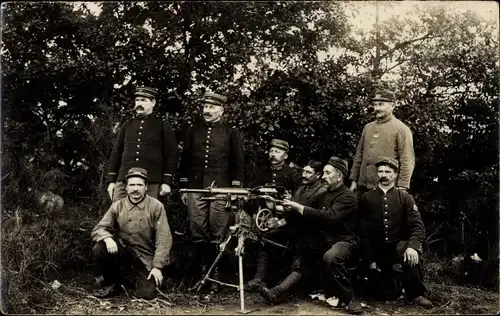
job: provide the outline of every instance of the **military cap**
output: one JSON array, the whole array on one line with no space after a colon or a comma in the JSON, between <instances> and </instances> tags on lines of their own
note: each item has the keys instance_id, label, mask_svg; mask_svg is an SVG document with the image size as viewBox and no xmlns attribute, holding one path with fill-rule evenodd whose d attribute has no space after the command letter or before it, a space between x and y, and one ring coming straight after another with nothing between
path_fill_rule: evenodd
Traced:
<instances>
[{"instance_id":1,"label":"military cap","mask_svg":"<svg viewBox=\"0 0 500 316\"><path fill-rule=\"evenodd\" d=\"M150 98L154 99L156 98L158 93L158 89L150 87L142 86L141 87L137 87L135 92L135 96L141 96Z\"/></svg>"},{"instance_id":2,"label":"military cap","mask_svg":"<svg viewBox=\"0 0 500 316\"><path fill-rule=\"evenodd\" d=\"M125 176L126 179L128 179L131 177L139 177L147 181L149 180L147 173L147 172L145 169L137 167L132 167Z\"/></svg>"},{"instance_id":3,"label":"military cap","mask_svg":"<svg viewBox=\"0 0 500 316\"><path fill-rule=\"evenodd\" d=\"M201 100L203 103L207 103L220 106L224 106L227 101L228 98L226 96L218 94L211 92L205 92Z\"/></svg>"},{"instance_id":4,"label":"military cap","mask_svg":"<svg viewBox=\"0 0 500 316\"><path fill-rule=\"evenodd\" d=\"M381 90L377 90L373 99L373 101L378 101L395 102L395 96L393 92L389 90L385 89Z\"/></svg>"},{"instance_id":5,"label":"military cap","mask_svg":"<svg viewBox=\"0 0 500 316\"><path fill-rule=\"evenodd\" d=\"M329 164L331 165L342 172L344 176L346 176L348 171L348 163L347 161L337 157L333 156L328 160L327 164Z\"/></svg>"},{"instance_id":6,"label":"military cap","mask_svg":"<svg viewBox=\"0 0 500 316\"><path fill-rule=\"evenodd\" d=\"M397 160L393 158L382 156L378 158L375 164L376 167L378 167L381 165L387 165L392 168L396 171L399 169L399 164Z\"/></svg>"},{"instance_id":7,"label":"military cap","mask_svg":"<svg viewBox=\"0 0 500 316\"><path fill-rule=\"evenodd\" d=\"M286 151L288 152L289 150L289 146L288 142L287 142L283 140L277 139L273 139L271 142L271 147L275 147Z\"/></svg>"}]
</instances>

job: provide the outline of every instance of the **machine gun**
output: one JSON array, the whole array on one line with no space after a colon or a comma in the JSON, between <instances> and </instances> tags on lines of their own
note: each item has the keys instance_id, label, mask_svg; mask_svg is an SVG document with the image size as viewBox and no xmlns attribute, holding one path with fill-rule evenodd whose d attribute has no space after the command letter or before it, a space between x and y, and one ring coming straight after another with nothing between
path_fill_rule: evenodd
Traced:
<instances>
[{"instance_id":1,"label":"machine gun","mask_svg":"<svg viewBox=\"0 0 500 316\"><path fill-rule=\"evenodd\" d=\"M243 253L246 239L250 239L255 241L266 242L286 249L288 247L262 237L262 233L272 229L276 222L275 211L276 205L282 204L282 190L274 186L263 186L250 189L244 188L216 188L213 182L211 186L205 189L180 189L180 193L203 193L208 195L199 199L209 201L222 200L226 201L226 210L235 213L235 224L229 227L228 237L219 245L219 252L216 258L197 288L196 293L200 291L203 285L208 281L214 282L219 284L236 288L240 293L240 308L242 313L246 313L244 303ZM237 246L234 251L235 255L238 256L238 265L239 285L225 283L210 277L212 271L219 261L224 253L227 246L233 238L237 239ZM257 203L248 203L253 201Z\"/></svg>"}]
</instances>

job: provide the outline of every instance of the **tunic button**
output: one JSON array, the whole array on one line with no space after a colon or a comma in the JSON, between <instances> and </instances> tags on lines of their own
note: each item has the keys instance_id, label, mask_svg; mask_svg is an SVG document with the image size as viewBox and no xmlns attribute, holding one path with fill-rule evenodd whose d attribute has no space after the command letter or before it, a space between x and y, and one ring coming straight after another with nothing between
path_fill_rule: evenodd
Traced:
<instances>
[{"instance_id":1,"label":"tunic button","mask_svg":"<svg viewBox=\"0 0 500 316\"><path fill-rule=\"evenodd\" d=\"M208 134L207 138L209 139L210 137Z\"/></svg>"},{"instance_id":2,"label":"tunic button","mask_svg":"<svg viewBox=\"0 0 500 316\"><path fill-rule=\"evenodd\" d=\"M385 208L388 208L388 205L386 203Z\"/></svg>"},{"instance_id":3,"label":"tunic button","mask_svg":"<svg viewBox=\"0 0 500 316\"><path fill-rule=\"evenodd\" d=\"M387 200L387 197L384 197L384 200Z\"/></svg>"},{"instance_id":4,"label":"tunic button","mask_svg":"<svg viewBox=\"0 0 500 316\"><path fill-rule=\"evenodd\" d=\"M140 140L142 139L138 138L138 142L142 141Z\"/></svg>"},{"instance_id":5,"label":"tunic button","mask_svg":"<svg viewBox=\"0 0 500 316\"><path fill-rule=\"evenodd\" d=\"M387 212L383 213L387 215L389 213Z\"/></svg>"},{"instance_id":6,"label":"tunic button","mask_svg":"<svg viewBox=\"0 0 500 316\"><path fill-rule=\"evenodd\" d=\"M140 148L140 145L138 143L137 148Z\"/></svg>"},{"instance_id":7,"label":"tunic button","mask_svg":"<svg viewBox=\"0 0 500 316\"><path fill-rule=\"evenodd\" d=\"M141 120L141 123L144 123L144 120Z\"/></svg>"},{"instance_id":8,"label":"tunic button","mask_svg":"<svg viewBox=\"0 0 500 316\"><path fill-rule=\"evenodd\" d=\"M136 158L136 161L139 161L139 158Z\"/></svg>"},{"instance_id":9,"label":"tunic button","mask_svg":"<svg viewBox=\"0 0 500 316\"><path fill-rule=\"evenodd\" d=\"M205 168L207 168L209 167L205 165Z\"/></svg>"},{"instance_id":10,"label":"tunic button","mask_svg":"<svg viewBox=\"0 0 500 316\"><path fill-rule=\"evenodd\" d=\"M210 146L206 146L207 150L209 147ZM207 141L207 143L208 143L208 142Z\"/></svg>"},{"instance_id":11,"label":"tunic button","mask_svg":"<svg viewBox=\"0 0 500 316\"><path fill-rule=\"evenodd\" d=\"M140 135L142 135L142 132L137 133Z\"/></svg>"},{"instance_id":12,"label":"tunic button","mask_svg":"<svg viewBox=\"0 0 500 316\"><path fill-rule=\"evenodd\" d=\"M208 127L208 130L211 130L211 127Z\"/></svg>"},{"instance_id":13,"label":"tunic button","mask_svg":"<svg viewBox=\"0 0 500 316\"><path fill-rule=\"evenodd\" d=\"M208 153L210 151L208 150L205 152Z\"/></svg>"},{"instance_id":14,"label":"tunic button","mask_svg":"<svg viewBox=\"0 0 500 316\"><path fill-rule=\"evenodd\" d=\"M140 130L141 129L144 127L140 126Z\"/></svg>"},{"instance_id":15,"label":"tunic button","mask_svg":"<svg viewBox=\"0 0 500 316\"><path fill-rule=\"evenodd\" d=\"M141 153L137 152L135 153L138 155Z\"/></svg>"},{"instance_id":16,"label":"tunic button","mask_svg":"<svg viewBox=\"0 0 500 316\"><path fill-rule=\"evenodd\" d=\"M206 165L208 162L206 159L205 161Z\"/></svg>"},{"instance_id":17,"label":"tunic button","mask_svg":"<svg viewBox=\"0 0 500 316\"><path fill-rule=\"evenodd\" d=\"M276 180L274 179L271 181L276 182Z\"/></svg>"},{"instance_id":18,"label":"tunic button","mask_svg":"<svg viewBox=\"0 0 500 316\"><path fill-rule=\"evenodd\" d=\"M277 174L273 173L273 177L276 177L276 175Z\"/></svg>"},{"instance_id":19,"label":"tunic button","mask_svg":"<svg viewBox=\"0 0 500 316\"><path fill-rule=\"evenodd\" d=\"M386 237L385 240L388 241L388 237Z\"/></svg>"},{"instance_id":20,"label":"tunic button","mask_svg":"<svg viewBox=\"0 0 500 316\"><path fill-rule=\"evenodd\" d=\"M389 220L386 218L383 220L386 222Z\"/></svg>"},{"instance_id":21,"label":"tunic button","mask_svg":"<svg viewBox=\"0 0 500 316\"><path fill-rule=\"evenodd\" d=\"M206 158L208 158L208 155L205 155Z\"/></svg>"},{"instance_id":22,"label":"tunic button","mask_svg":"<svg viewBox=\"0 0 500 316\"><path fill-rule=\"evenodd\" d=\"M385 225L385 228L388 228L388 225Z\"/></svg>"}]
</instances>

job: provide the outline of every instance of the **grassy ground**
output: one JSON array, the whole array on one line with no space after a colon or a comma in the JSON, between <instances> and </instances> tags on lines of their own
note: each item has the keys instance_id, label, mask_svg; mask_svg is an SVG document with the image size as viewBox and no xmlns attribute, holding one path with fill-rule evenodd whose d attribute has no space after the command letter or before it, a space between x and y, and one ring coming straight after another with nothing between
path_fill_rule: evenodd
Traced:
<instances>
[{"instance_id":1,"label":"grassy ground","mask_svg":"<svg viewBox=\"0 0 500 316\"><path fill-rule=\"evenodd\" d=\"M235 290L226 288L216 296L204 295L196 295L171 291L162 291L155 300L149 301L135 299L124 294L110 299L99 299L91 295L93 286L92 281L85 274L66 281L56 290L46 288L44 291L52 291L56 298L57 303L53 308L44 312L52 314L142 314L161 315L165 314L186 315L197 315L201 314L214 315L227 315L238 314L240 310L239 293ZM436 306L432 309L426 310L409 303L402 299L388 302L361 301L367 305L364 309L364 315L410 315L433 314L496 314L500 312L498 292L482 290L474 287L458 286L429 283L427 296ZM332 308L323 302L305 297L291 297L288 302L274 306L268 306L258 294L245 292L245 307L250 314L261 315L326 315L347 314L343 308Z\"/></svg>"}]
</instances>

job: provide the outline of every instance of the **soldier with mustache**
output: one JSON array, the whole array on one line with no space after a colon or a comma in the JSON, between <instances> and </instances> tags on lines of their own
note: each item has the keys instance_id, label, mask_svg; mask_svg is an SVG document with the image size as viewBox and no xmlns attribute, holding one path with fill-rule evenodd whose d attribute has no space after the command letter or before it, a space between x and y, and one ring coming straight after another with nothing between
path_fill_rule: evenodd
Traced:
<instances>
[{"instance_id":1,"label":"soldier with mustache","mask_svg":"<svg viewBox=\"0 0 500 316\"><path fill-rule=\"evenodd\" d=\"M393 115L395 104L395 97L393 92L388 90L380 90L375 93L374 102L374 112L377 119L369 123L365 126L358 144L350 177L352 183L350 189L356 192L359 198L366 192L377 187L378 181L377 170L375 166L376 159L381 156L389 157L397 160L400 166L400 171L396 180L396 187L402 190L408 190L410 187L410 183L415 164L415 156L413 146L413 138L411 130L402 122Z\"/></svg>"},{"instance_id":2,"label":"soldier with mustache","mask_svg":"<svg viewBox=\"0 0 500 316\"><path fill-rule=\"evenodd\" d=\"M406 297L418 305L429 309L433 305L429 300L422 296L426 290L422 280L421 256L423 251L422 246L425 236L425 229L417 206L412 196L406 192L395 187L395 182L398 177L399 164L395 159L388 157L380 157L375 164L378 174L379 182L377 187L364 194L361 199L359 209L359 233L361 240L363 260L369 265L369 269L379 269L385 274L392 273L394 264L401 264L401 270L400 278Z\"/></svg>"},{"instance_id":3,"label":"soldier with mustache","mask_svg":"<svg viewBox=\"0 0 500 316\"><path fill-rule=\"evenodd\" d=\"M218 187L241 187L244 176L244 158L243 145L239 130L235 127L223 122L222 117L227 101L226 96L211 92L206 92L202 98L204 123L192 125L187 131L184 139L180 167L180 188L200 189L208 187L213 183ZM183 193L181 197L183 202L188 207L189 229L192 241L195 245L194 258L194 266L200 267L200 271L203 275L215 259L220 245L226 237L230 226L234 220L234 214L226 209L224 200L207 201L202 199L207 194L193 193ZM213 293L219 292L220 288L218 283L212 282L209 290ZM219 269L217 265L212 272L212 277L216 279L219 277Z\"/></svg>"},{"instance_id":4,"label":"soldier with mustache","mask_svg":"<svg viewBox=\"0 0 500 316\"><path fill-rule=\"evenodd\" d=\"M265 185L272 185L285 189L287 197L291 197L299 187L302 182L300 173L296 169L291 167L285 162L288 157L289 147L288 142L280 139L272 139L269 151L269 160L270 164L263 166L255 176L249 180L249 186L253 187ZM265 283L269 258L270 248L275 246L265 245L259 248L257 256L257 268L254 277L247 283L247 289L253 291L258 291ZM265 237L281 244L289 242L292 232L287 227L283 227L283 229L275 230L266 234Z\"/></svg>"},{"instance_id":5,"label":"soldier with mustache","mask_svg":"<svg viewBox=\"0 0 500 316\"><path fill-rule=\"evenodd\" d=\"M177 161L177 143L174 132L169 123L160 119L153 114L153 110L156 104L158 90L150 87L137 87L135 93L134 108L136 116L126 121L120 128L114 143L111 155L107 177L108 185L107 191L113 202L117 201L127 196L125 180L125 173L132 167L139 167L149 171L149 182L147 188L147 194L152 197L165 196L171 192L172 180Z\"/></svg>"}]
</instances>

